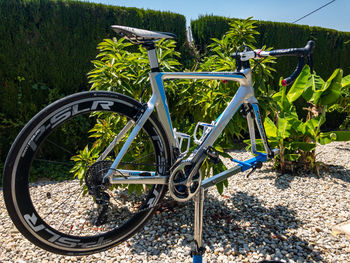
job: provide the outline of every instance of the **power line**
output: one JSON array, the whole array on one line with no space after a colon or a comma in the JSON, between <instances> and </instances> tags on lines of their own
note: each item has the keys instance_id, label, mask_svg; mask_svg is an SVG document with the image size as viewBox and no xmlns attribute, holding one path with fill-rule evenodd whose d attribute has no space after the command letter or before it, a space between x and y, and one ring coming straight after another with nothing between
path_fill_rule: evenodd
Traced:
<instances>
[{"instance_id":1,"label":"power line","mask_svg":"<svg viewBox=\"0 0 350 263\"><path fill-rule=\"evenodd\" d=\"M293 22L292 22L293 24L299 21L312 14L327 6L332 3L336 1L334 0L331 1L322 6L307 14Z\"/></svg>"}]
</instances>

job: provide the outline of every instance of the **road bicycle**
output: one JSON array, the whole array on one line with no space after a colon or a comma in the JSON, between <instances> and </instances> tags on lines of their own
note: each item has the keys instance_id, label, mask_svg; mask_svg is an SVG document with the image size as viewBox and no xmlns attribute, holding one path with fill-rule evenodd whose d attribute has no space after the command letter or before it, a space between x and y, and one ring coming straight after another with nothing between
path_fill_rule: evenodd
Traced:
<instances>
[{"instance_id":1,"label":"road bicycle","mask_svg":"<svg viewBox=\"0 0 350 263\"><path fill-rule=\"evenodd\" d=\"M202 229L204 190L239 172L260 168L264 162L278 155L278 149L271 149L266 138L257 100L254 95L252 72L249 61L270 56L298 56L299 62L291 76L282 81L283 86L292 83L300 73L307 60L311 61L314 42L310 40L304 48L296 48L273 50L252 50L245 46L243 51L232 54L236 61L236 72L160 72L155 45L156 40L175 38L171 33L157 32L116 25L111 28L130 41L147 48L150 66L149 78L153 94L147 103L142 103L132 98L115 92L97 91L81 92L63 98L49 105L31 119L16 138L8 154L4 169L3 186L4 198L9 215L17 228L31 242L44 249L55 253L67 255L85 255L105 250L121 243L140 231L160 205L162 199L167 191L174 200L184 202L193 199L195 204L194 256L199 258L203 252L202 243ZM194 132L194 141L197 145L194 151L189 152L191 136L177 131L173 128L164 88L164 81L176 79L203 79L236 81L241 85L224 111L210 123L198 122ZM238 164L230 169L202 180L201 166L207 157L215 163L221 162L213 144L239 108L247 119L253 157L245 161L233 160ZM263 142L265 153L257 151L255 140L255 130L256 126ZM58 175L62 182L51 182L46 174ZM78 176L81 180L72 179L72 171L82 171ZM104 152L95 152L97 143Z\"/></svg>"}]
</instances>

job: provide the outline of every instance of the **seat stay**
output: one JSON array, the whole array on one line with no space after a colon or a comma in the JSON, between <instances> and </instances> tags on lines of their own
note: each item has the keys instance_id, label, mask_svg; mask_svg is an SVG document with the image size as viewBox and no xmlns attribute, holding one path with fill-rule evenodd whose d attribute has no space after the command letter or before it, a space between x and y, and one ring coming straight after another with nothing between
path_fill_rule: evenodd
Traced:
<instances>
[{"instance_id":1,"label":"seat stay","mask_svg":"<svg viewBox=\"0 0 350 263\"><path fill-rule=\"evenodd\" d=\"M114 160L113 163L108 171L104 176L103 181L105 181L108 179L109 182L111 182L114 175L118 174L117 169L116 169L119 164L129 148L131 144L136 137L137 135L152 113L154 109L157 99L157 95L153 95L147 104L147 107L145 111L142 115L136 122L134 127L118 154Z\"/></svg>"}]
</instances>

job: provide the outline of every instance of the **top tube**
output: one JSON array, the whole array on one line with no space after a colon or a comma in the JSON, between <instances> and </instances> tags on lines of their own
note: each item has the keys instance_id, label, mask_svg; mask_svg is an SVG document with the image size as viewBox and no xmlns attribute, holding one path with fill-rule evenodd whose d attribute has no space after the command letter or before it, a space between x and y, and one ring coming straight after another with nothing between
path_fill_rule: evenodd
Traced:
<instances>
[{"instance_id":1,"label":"top tube","mask_svg":"<svg viewBox=\"0 0 350 263\"><path fill-rule=\"evenodd\" d=\"M157 73L162 75L162 80L171 79L197 79L218 80L228 80L235 81L239 82L242 86L250 86L251 84L251 71L250 69L246 69L242 72L163 72Z\"/></svg>"}]
</instances>

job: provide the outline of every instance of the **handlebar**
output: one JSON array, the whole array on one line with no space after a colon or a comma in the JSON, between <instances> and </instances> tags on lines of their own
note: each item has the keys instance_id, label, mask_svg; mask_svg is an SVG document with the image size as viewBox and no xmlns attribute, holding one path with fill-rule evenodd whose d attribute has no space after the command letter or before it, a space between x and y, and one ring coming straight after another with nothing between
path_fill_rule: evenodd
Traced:
<instances>
[{"instance_id":1,"label":"handlebar","mask_svg":"<svg viewBox=\"0 0 350 263\"><path fill-rule=\"evenodd\" d=\"M301 71L305 64L305 58L308 57L310 62L312 62L311 56L315 45L315 41L309 40L304 48L298 48L280 49L267 51L261 50L247 51L235 53L231 56L242 61L248 61L249 59L260 58L271 56L277 57L288 56L294 56L299 57L298 63L293 73L289 77L282 80L282 86L286 86L292 83L300 75Z\"/></svg>"}]
</instances>

